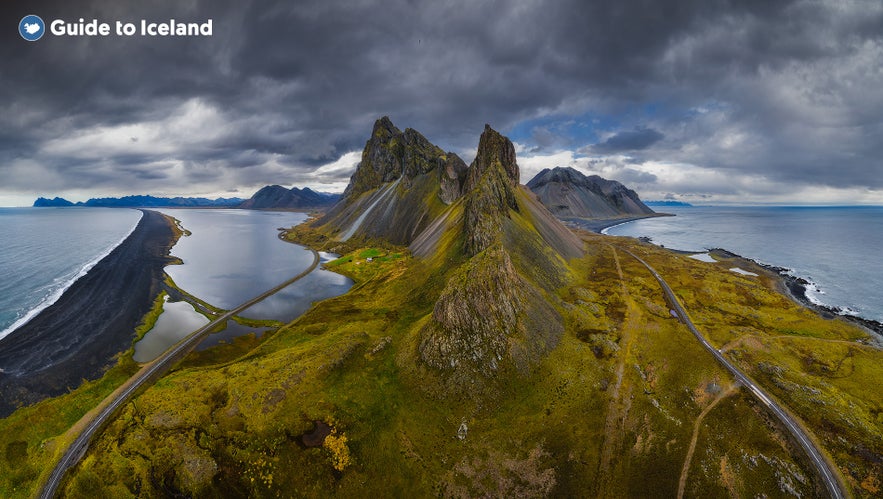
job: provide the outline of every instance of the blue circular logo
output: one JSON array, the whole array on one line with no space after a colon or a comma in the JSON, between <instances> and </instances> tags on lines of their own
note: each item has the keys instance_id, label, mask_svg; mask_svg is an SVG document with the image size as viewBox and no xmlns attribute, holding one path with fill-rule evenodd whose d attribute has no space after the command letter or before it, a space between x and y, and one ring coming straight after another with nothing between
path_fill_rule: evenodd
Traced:
<instances>
[{"instance_id":1,"label":"blue circular logo","mask_svg":"<svg viewBox=\"0 0 883 499\"><path fill-rule=\"evenodd\" d=\"M34 41L38 40L43 36L45 29L45 23L39 16L33 15L27 15L19 22L19 31L21 36L28 41Z\"/></svg>"}]
</instances>

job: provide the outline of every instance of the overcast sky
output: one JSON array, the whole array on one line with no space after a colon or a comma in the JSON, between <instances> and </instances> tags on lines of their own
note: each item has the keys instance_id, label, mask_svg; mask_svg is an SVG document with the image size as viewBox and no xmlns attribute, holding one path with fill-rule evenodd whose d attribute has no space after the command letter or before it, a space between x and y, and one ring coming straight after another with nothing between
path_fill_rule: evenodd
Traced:
<instances>
[{"instance_id":1,"label":"overcast sky","mask_svg":"<svg viewBox=\"0 0 883 499\"><path fill-rule=\"evenodd\" d=\"M883 3L878 0L774 0L462 1L315 1L180 0L148 1L4 1L0 54L0 205L29 205L36 196L62 196L74 200L125 194L249 196L262 185L307 186L328 192L343 191L376 118L387 114L400 128L411 127L470 163L485 122L515 141L524 182L544 167L569 166L624 182L646 199L670 198L697 203L883 203ZM162 21L214 22L212 37L54 37L28 43L18 35L18 23L27 13L51 20Z\"/></svg>"}]
</instances>

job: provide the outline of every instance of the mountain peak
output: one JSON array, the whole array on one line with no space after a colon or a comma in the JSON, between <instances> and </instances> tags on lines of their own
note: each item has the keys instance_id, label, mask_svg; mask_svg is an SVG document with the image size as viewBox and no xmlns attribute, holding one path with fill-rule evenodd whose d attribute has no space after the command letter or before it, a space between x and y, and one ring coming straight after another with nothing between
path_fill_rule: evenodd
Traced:
<instances>
[{"instance_id":1,"label":"mountain peak","mask_svg":"<svg viewBox=\"0 0 883 499\"><path fill-rule=\"evenodd\" d=\"M239 205L240 208L253 209L296 208L318 207L328 205L337 200L337 196L320 193L315 192L308 188L300 189L296 187L289 189L279 185L268 185L258 190L250 199L246 200Z\"/></svg>"},{"instance_id":2,"label":"mountain peak","mask_svg":"<svg viewBox=\"0 0 883 499\"><path fill-rule=\"evenodd\" d=\"M60 197L56 197L52 199L48 199L43 197L39 197L33 204L33 207L63 207L74 206L74 203Z\"/></svg>"},{"instance_id":3,"label":"mountain peak","mask_svg":"<svg viewBox=\"0 0 883 499\"><path fill-rule=\"evenodd\" d=\"M503 220L509 217L509 209L519 211L515 192L518 186L519 170L515 158L514 147L510 140L486 125L480 139L476 157L468 171L465 189L466 196L464 216L465 250L470 257L489 247L500 235Z\"/></svg>"},{"instance_id":4,"label":"mountain peak","mask_svg":"<svg viewBox=\"0 0 883 499\"><path fill-rule=\"evenodd\" d=\"M426 173L445 163L445 152L428 141L425 137L414 129L408 128L403 132L396 127L388 117L384 116L375 122L371 135L364 148L361 160L344 193L344 198L347 203L352 202L364 193L404 176L410 178Z\"/></svg>"},{"instance_id":5,"label":"mountain peak","mask_svg":"<svg viewBox=\"0 0 883 499\"><path fill-rule=\"evenodd\" d=\"M516 159L514 146L510 140L486 124L480 139L476 157L471 166L467 181L467 191L477 183L478 178L493 164L500 164L513 186L518 186L520 178L520 174Z\"/></svg>"},{"instance_id":6,"label":"mountain peak","mask_svg":"<svg viewBox=\"0 0 883 499\"><path fill-rule=\"evenodd\" d=\"M587 176L572 167L557 167L543 170L527 183L527 187L535 193L543 204L556 216L564 218L570 217L592 219L616 218L625 215L646 215L655 213L641 201L637 193L615 180L608 180L596 175Z\"/></svg>"}]
</instances>

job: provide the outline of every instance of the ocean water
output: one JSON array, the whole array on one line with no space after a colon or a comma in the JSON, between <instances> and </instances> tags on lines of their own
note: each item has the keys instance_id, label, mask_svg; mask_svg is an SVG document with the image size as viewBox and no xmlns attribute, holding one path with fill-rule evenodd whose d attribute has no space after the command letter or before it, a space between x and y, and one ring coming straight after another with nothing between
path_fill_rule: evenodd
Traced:
<instances>
[{"instance_id":1,"label":"ocean water","mask_svg":"<svg viewBox=\"0 0 883 499\"><path fill-rule=\"evenodd\" d=\"M87 208L0 208L0 291L0 338L4 337L58 299L64 291L130 234L141 218L140 211L128 209Z\"/></svg>"},{"instance_id":2,"label":"ocean water","mask_svg":"<svg viewBox=\"0 0 883 499\"><path fill-rule=\"evenodd\" d=\"M172 250L172 254L182 259L185 264L166 267L166 271L180 288L217 307L230 309L293 277L308 267L312 261L312 253L302 247L278 240L278 229L297 225L307 217L304 213L222 209L199 210L189 209L161 209L160 211L178 219L183 227L191 232L191 236L181 237ZM346 292L352 285L351 279L318 268L313 273L244 311L243 316L259 319L271 319L287 322L302 314L314 302ZM326 261L332 256L323 254L322 259Z\"/></svg>"},{"instance_id":3,"label":"ocean water","mask_svg":"<svg viewBox=\"0 0 883 499\"><path fill-rule=\"evenodd\" d=\"M638 220L606 229L605 234L651 238L653 242L669 248L691 251L701 251L712 248L722 248L759 262L789 269L793 275L805 278L812 283L807 293L808 298L817 303L840 309L843 313L883 322L883 264L880 257L883 246L883 207L665 207L660 210L677 216Z\"/></svg>"}]
</instances>

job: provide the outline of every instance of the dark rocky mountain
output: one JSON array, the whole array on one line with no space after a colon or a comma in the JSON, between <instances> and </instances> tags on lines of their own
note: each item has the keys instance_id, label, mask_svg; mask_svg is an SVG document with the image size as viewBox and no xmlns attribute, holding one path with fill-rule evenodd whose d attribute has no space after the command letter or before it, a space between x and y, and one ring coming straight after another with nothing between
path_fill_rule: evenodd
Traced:
<instances>
[{"instance_id":1,"label":"dark rocky mountain","mask_svg":"<svg viewBox=\"0 0 883 499\"><path fill-rule=\"evenodd\" d=\"M57 197L50 199L40 197L33 203L33 207L62 207L75 206L75 204L63 198Z\"/></svg>"},{"instance_id":2,"label":"dark rocky mountain","mask_svg":"<svg viewBox=\"0 0 883 499\"><path fill-rule=\"evenodd\" d=\"M422 362L439 373L443 383L452 388L467 385L487 389L510 373L527 374L558 343L564 330L563 320L549 295L566 280L568 275L566 260L582 254L582 244L518 183L519 171L512 142L487 125L480 139L477 156L469 168L461 202L451 206L451 215L441 217L446 222L436 227L435 223L412 246L415 255L439 259L439 253L454 253L449 259L468 257L451 274L435 305L431 316L420 332L419 355ZM438 241L463 241L444 249ZM437 240L432 250L427 251L425 238Z\"/></svg>"},{"instance_id":3,"label":"dark rocky mountain","mask_svg":"<svg viewBox=\"0 0 883 499\"><path fill-rule=\"evenodd\" d=\"M413 255L424 262L427 270L445 277L432 312L420 328L415 361L426 374L455 392L467 383L481 397L509 375L528 373L558 342L564 329L563 319L555 306L554 291L571 277L567 261L584 253L582 243L519 182L520 174L512 142L487 125L480 138L477 155L469 167L453 153L444 153L414 130L399 131L386 116L376 122L359 164L341 201L313 226L327 237L328 247L385 243L408 245Z\"/></svg>"},{"instance_id":4,"label":"dark rocky mountain","mask_svg":"<svg viewBox=\"0 0 883 499\"><path fill-rule=\"evenodd\" d=\"M84 206L105 207L233 207L237 206L242 202L242 198L220 198L214 199L200 198L178 197L171 198L163 197L157 197L149 195L134 195L118 198L96 198L90 199L84 203Z\"/></svg>"},{"instance_id":5,"label":"dark rocky mountain","mask_svg":"<svg viewBox=\"0 0 883 499\"><path fill-rule=\"evenodd\" d=\"M386 116L376 121L362 154L362 158L341 199L318 223L336 232L335 238L343 242L353 237L380 238L399 245L407 245L452 203L462 196L467 169L465 164L455 153L446 153L430 142L421 133L409 128L402 132Z\"/></svg>"},{"instance_id":6,"label":"dark rocky mountain","mask_svg":"<svg viewBox=\"0 0 883 499\"><path fill-rule=\"evenodd\" d=\"M238 207L248 209L295 208L313 208L331 205L339 199L339 195L316 192L308 188L299 189L295 187L290 189L277 185L270 185L260 189L249 199L241 203Z\"/></svg>"},{"instance_id":7,"label":"dark rocky mountain","mask_svg":"<svg viewBox=\"0 0 883 499\"><path fill-rule=\"evenodd\" d=\"M553 169L544 169L528 182L527 187L533 191L544 205L559 218L605 219L629 216L654 214L654 211L644 204L636 193L619 182L605 179L596 175L587 176L570 167L557 167Z\"/></svg>"}]
</instances>

